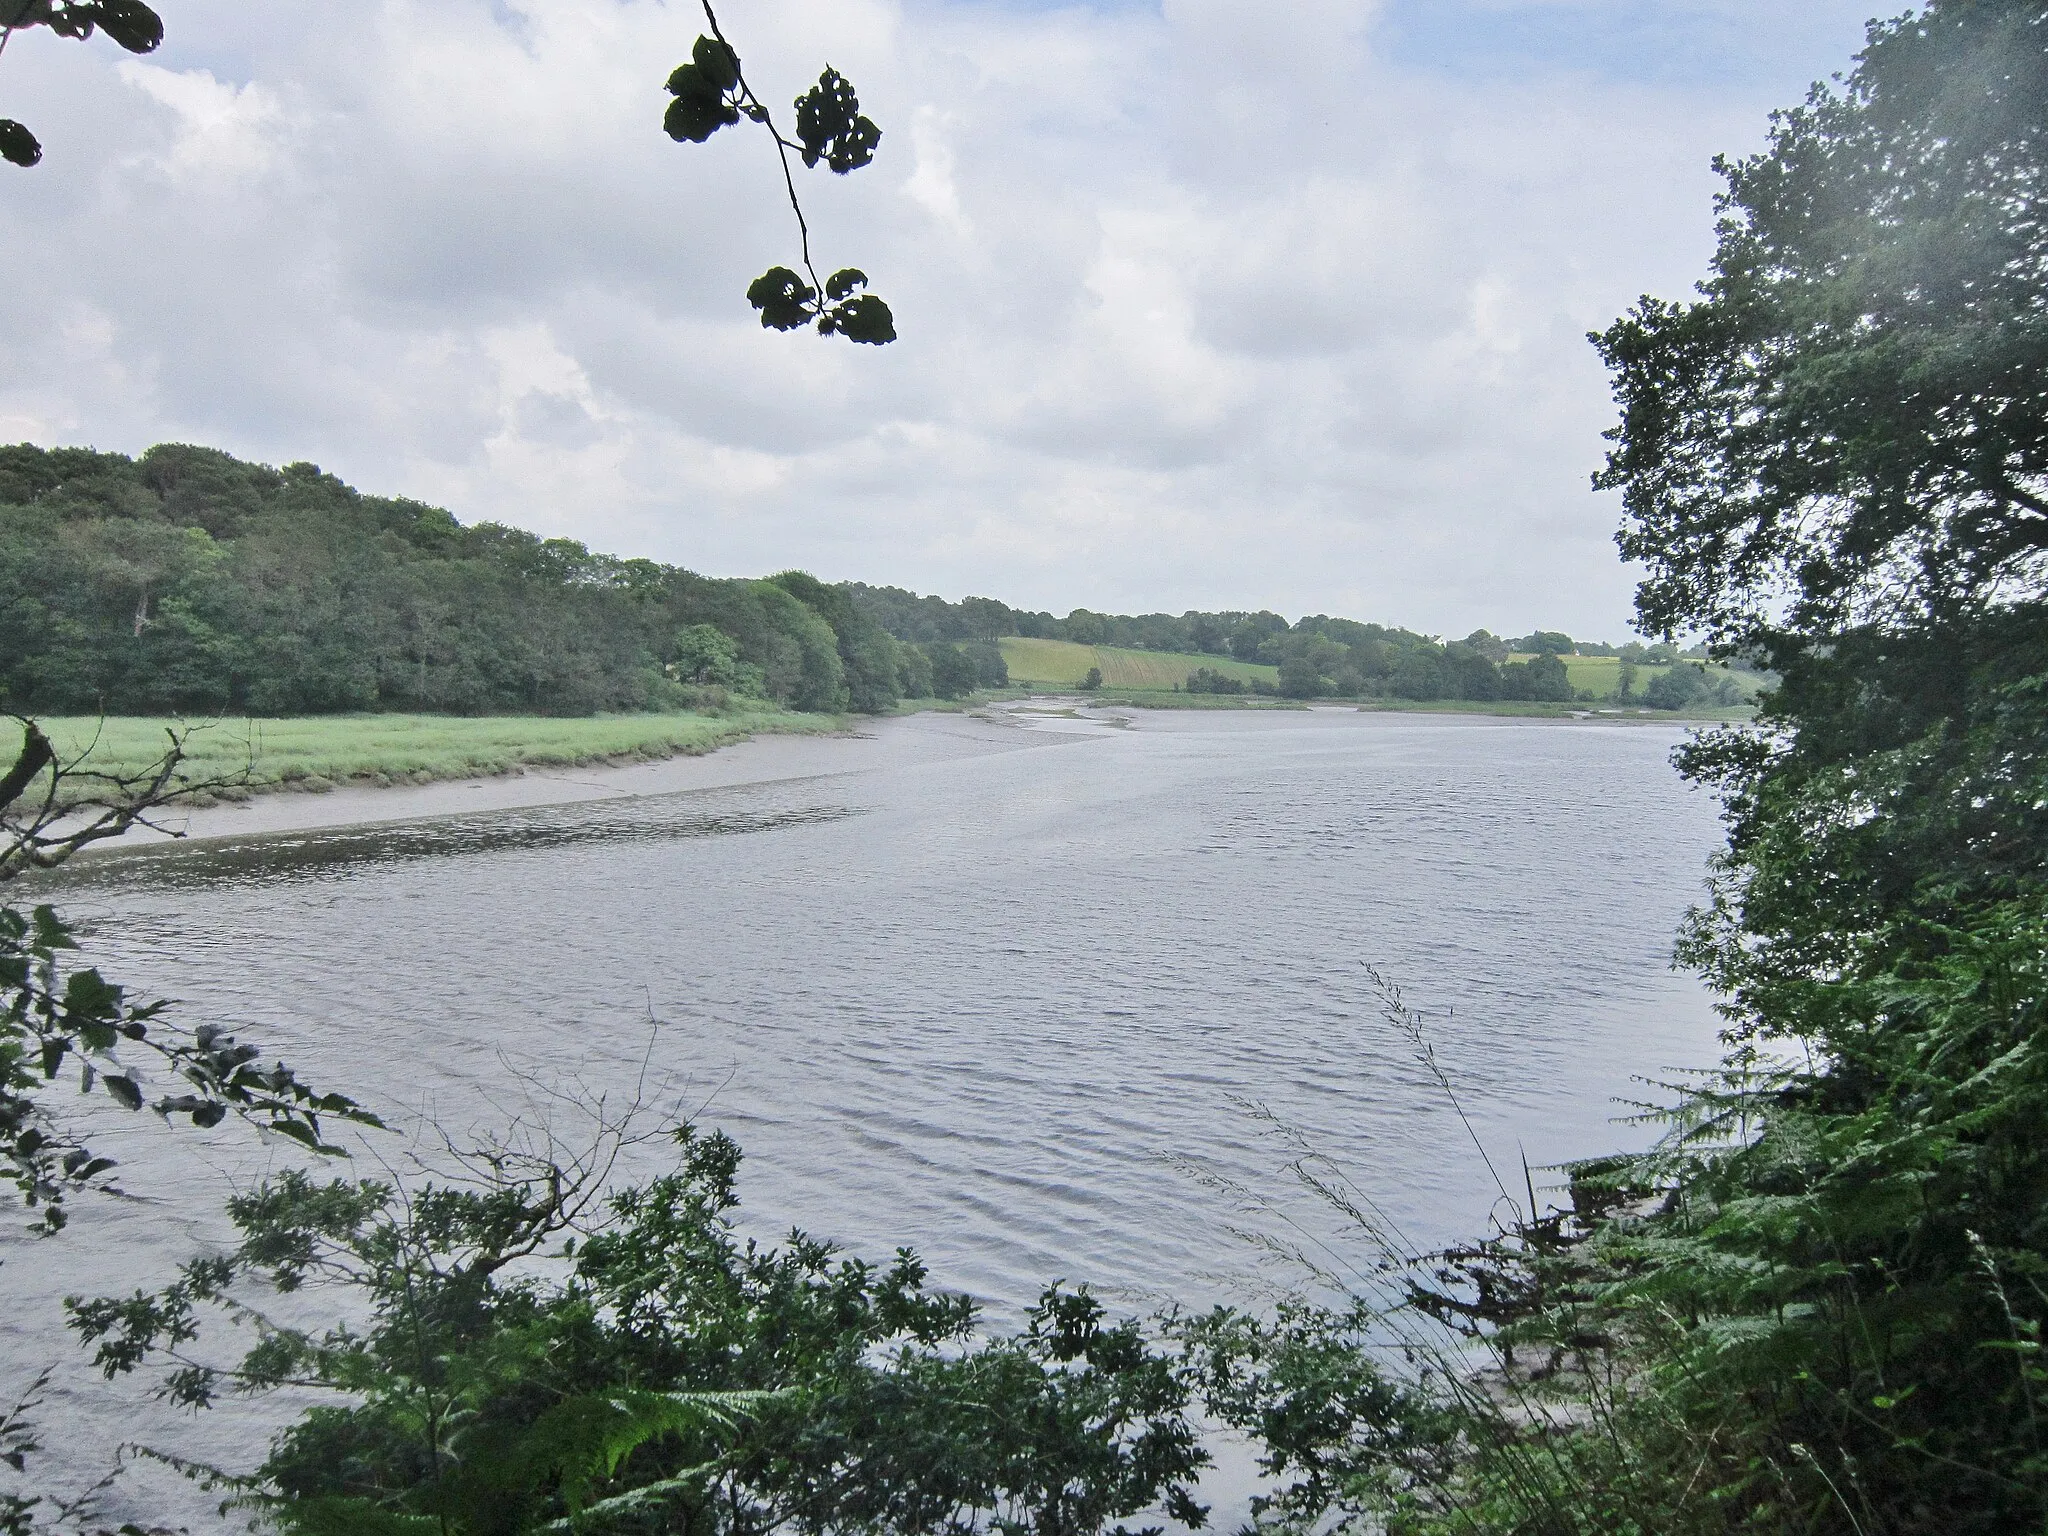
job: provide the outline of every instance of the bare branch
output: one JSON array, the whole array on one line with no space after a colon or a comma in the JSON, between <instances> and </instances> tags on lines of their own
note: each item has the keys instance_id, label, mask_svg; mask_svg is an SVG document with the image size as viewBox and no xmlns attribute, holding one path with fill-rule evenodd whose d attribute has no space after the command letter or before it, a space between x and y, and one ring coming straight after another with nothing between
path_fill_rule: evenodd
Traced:
<instances>
[{"instance_id":1,"label":"bare branch","mask_svg":"<svg viewBox=\"0 0 2048 1536\"><path fill-rule=\"evenodd\" d=\"M139 824L178 838L185 834L150 820L151 814L162 807L220 791L247 787L253 764L223 776L195 779L180 773L191 728L167 727L165 752L140 770L125 772L88 767L98 739L73 756L60 755L33 718L9 711L0 715L21 727L24 742L13 765L0 780L0 885L34 871L56 868L91 843L121 836Z\"/></svg>"}]
</instances>

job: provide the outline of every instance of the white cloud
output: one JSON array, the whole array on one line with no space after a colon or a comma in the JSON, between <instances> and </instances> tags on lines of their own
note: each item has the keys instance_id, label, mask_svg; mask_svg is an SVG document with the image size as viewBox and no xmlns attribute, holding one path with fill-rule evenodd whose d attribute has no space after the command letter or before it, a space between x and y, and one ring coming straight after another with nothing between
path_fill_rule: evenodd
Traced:
<instances>
[{"instance_id":1,"label":"white cloud","mask_svg":"<svg viewBox=\"0 0 2048 1536\"><path fill-rule=\"evenodd\" d=\"M257 82L238 85L218 80L207 70L174 71L128 59L117 67L121 79L172 112L177 122L168 138L142 150L136 163L153 167L184 183L240 180L270 167L277 158L283 119L276 97Z\"/></svg>"},{"instance_id":2,"label":"white cloud","mask_svg":"<svg viewBox=\"0 0 2048 1536\"><path fill-rule=\"evenodd\" d=\"M699 29L694 7L651 0L362 0L341 28L331 3L190 0L151 60L27 35L0 62L11 105L52 148L43 168L0 178L0 212L20 263L62 279L0 292L0 432L137 451L156 439L202 440L274 461L308 457L366 487L722 573L789 567L1050 607L1257 606L1357 614L1441 632L1547 624L1618 635L1631 583L1608 543L1617 508L1586 490L1610 407L1584 336L1644 291L1683 292L1711 244L1709 155L1758 142L1763 111L1844 62L1806 18L1786 34L1811 53L1739 81L1630 83L1600 59L1548 53L1509 75L1424 67L1381 46L1402 15L1363 0L1042 10L954 0L761 0L723 15L763 96L784 104L829 60L853 79L886 135L872 171L801 179L822 268L858 263L895 307L903 340L883 350L762 332L741 297L750 278L796 251L773 151L758 134L729 131L697 148L661 136L662 80ZM1778 25L1773 0L1698 0L1705 36Z\"/></svg>"},{"instance_id":3,"label":"white cloud","mask_svg":"<svg viewBox=\"0 0 2048 1536\"><path fill-rule=\"evenodd\" d=\"M948 122L936 108L926 103L913 112L910 129L915 168L903 184L905 196L963 238L973 234L962 210L954 175L954 158L947 136Z\"/></svg>"}]
</instances>

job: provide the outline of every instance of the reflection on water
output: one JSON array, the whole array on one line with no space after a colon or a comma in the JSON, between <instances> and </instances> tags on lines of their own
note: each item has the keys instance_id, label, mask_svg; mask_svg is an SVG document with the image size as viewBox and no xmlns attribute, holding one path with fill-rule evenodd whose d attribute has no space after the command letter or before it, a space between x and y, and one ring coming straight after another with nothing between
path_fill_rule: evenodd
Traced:
<instances>
[{"instance_id":1,"label":"reflection on water","mask_svg":"<svg viewBox=\"0 0 2048 1536\"><path fill-rule=\"evenodd\" d=\"M1644 1137L1610 1119L1639 1076L1710 1059L1715 1019L1695 984L1669 970L1670 938L1718 834L1712 807L1671 773L1672 729L1423 716L1217 713L1141 717L1131 729L1064 730L928 717L879 724L869 740L818 744L844 771L765 784L96 858L46 889L91 930L86 951L112 976L282 1051L313 1080L456 1128L496 1118L511 1068L574 1076L599 1091L628 1091L649 1057L744 1146L743 1215L767 1236L796 1223L876 1256L915 1245L940 1284L973 1292L1006 1317L1054 1278L1095 1283L1132 1305L1247 1297L1291 1280L1231 1236L1230 1184L1283 1194L1286 1152L1242 1106L1254 1101L1336 1161L1418 1242L1477 1231L1494 1195L1483 1163L1431 1075L1382 1016L1362 967L1372 964L1404 985L1495 1162L1547 1164ZM216 1237L222 1180L250 1178L270 1153L234 1136L174 1137L129 1131L130 1186L156 1204L85 1213L63 1243L7 1257L9 1291L53 1305L82 1271L110 1289L163 1274L165 1230L179 1247ZM248 1441L238 1408L164 1431L177 1444ZM0 1340L13 1361L63 1355L54 1330L18 1324ZM64 1411L116 1438L96 1383L63 1397ZM1297 1204L1285 1216L1324 1236L1322 1214Z\"/></svg>"}]
</instances>

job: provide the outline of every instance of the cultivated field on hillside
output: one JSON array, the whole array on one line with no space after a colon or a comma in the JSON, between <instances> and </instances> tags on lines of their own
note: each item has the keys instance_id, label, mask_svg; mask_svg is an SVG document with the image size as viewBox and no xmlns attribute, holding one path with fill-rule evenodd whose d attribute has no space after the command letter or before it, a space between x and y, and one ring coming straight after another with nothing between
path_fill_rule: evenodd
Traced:
<instances>
[{"instance_id":1,"label":"cultivated field on hillside","mask_svg":"<svg viewBox=\"0 0 2048 1536\"><path fill-rule=\"evenodd\" d=\"M1619 687L1619 672L1622 662L1618 657L1582 656L1564 656L1569 681L1575 689L1589 690L1598 698L1609 698ZM1723 676L1733 676L1746 697L1753 697L1763 685L1751 674L1732 673L1726 668L1709 665L1707 669L1708 678L1717 681ZM1669 666L1637 664L1632 689L1637 696L1656 678L1669 670ZM1526 654L1514 654L1510 660L1526 661L1532 658Z\"/></svg>"},{"instance_id":2,"label":"cultivated field on hillside","mask_svg":"<svg viewBox=\"0 0 2048 1536\"><path fill-rule=\"evenodd\" d=\"M1084 678L1090 667L1100 668L1104 688L1166 691L1184 682L1197 667L1206 667L1241 680L1277 681L1278 669L1214 656L1153 652L1022 637L1007 637L998 641L1013 684L1072 688Z\"/></svg>"}]
</instances>

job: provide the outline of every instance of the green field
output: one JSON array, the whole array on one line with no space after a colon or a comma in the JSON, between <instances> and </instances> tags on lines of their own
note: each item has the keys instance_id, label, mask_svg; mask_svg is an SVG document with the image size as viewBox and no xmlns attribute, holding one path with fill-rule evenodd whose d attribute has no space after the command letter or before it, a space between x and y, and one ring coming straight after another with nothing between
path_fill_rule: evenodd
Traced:
<instances>
[{"instance_id":1,"label":"green field","mask_svg":"<svg viewBox=\"0 0 2048 1536\"><path fill-rule=\"evenodd\" d=\"M1574 689L1588 690L1598 698L1609 698L1618 690L1621 661L1619 657L1563 656L1569 680ZM1725 675L1733 676L1746 697L1753 698L1763 685L1751 674L1731 673L1726 668L1709 665L1707 671L1709 677L1716 680ZM1669 670L1669 666L1636 664L1633 691L1638 695L1655 679ZM1518 653L1509 657L1511 661L1523 662L1533 659L1527 654Z\"/></svg>"},{"instance_id":2,"label":"green field","mask_svg":"<svg viewBox=\"0 0 2048 1536\"><path fill-rule=\"evenodd\" d=\"M222 784L228 794L281 787L320 790L345 782L388 784L503 773L527 766L563 766L609 759L653 758L706 752L758 733L818 733L839 728L837 717L764 710L714 714L680 713L594 716L585 718L470 717L394 714L178 722L159 718L47 718L37 721L66 760L82 758L80 768L111 773L136 773L163 756L170 727L187 732L181 775L189 784ZM12 742L0 742L0 755L11 757Z\"/></svg>"},{"instance_id":3,"label":"green field","mask_svg":"<svg viewBox=\"0 0 2048 1536\"><path fill-rule=\"evenodd\" d=\"M998 642L1013 683L1021 686L1042 685L1072 690L1093 666L1100 669L1104 688L1167 691L1180 684L1199 666L1250 682L1255 679L1276 682L1277 668L1216 657L1143 651L1044 639L1005 637Z\"/></svg>"}]
</instances>

